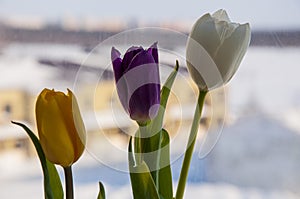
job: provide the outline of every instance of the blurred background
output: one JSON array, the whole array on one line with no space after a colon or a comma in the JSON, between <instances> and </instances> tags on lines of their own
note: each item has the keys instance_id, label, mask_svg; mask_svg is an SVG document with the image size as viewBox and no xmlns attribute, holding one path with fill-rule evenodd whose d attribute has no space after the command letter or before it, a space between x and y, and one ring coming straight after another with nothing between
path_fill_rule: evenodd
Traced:
<instances>
[{"instance_id":1,"label":"blurred background","mask_svg":"<svg viewBox=\"0 0 300 199\"><path fill-rule=\"evenodd\" d=\"M300 2L296 0L275 1L267 0L263 1L255 0L247 2L231 0L225 2L221 1L158 1L144 2L133 0L124 2L87 0L42 1L34 0L0 0L0 198L43 198L42 172L32 144L23 130L11 124L11 120L24 122L36 132L34 110L36 97L44 87L65 91L68 87L75 91L88 133L87 149L83 157L74 166L75 194L76 198L96 198L98 190L98 181L102 181L107 189L107 198L132 198L129 178L127 173L126 152L128 137L136 127L122 110L116 92L110 60L110 49L113 44L123 53L130 46L146 40L145 45L158 41L160 52L162 83L171 71L176 58L180 60L181 67L174 86L167 112L165 127L171 133L172 166L174 182L178 180L183 153L194 110L196 97L195 85L190 79L184 62L186 38L193 24L199 17L208 12L212 13L221 8L227 11L232 21L243 23L249 22L252 29L252 38L249 49L239 69L227 86L211 93L206 102L198 140L191 167L186 194L186 198L203 198L214 199L219 198L242 199L289 199L300 198L300 84L299 80L300 32Z\"/></svg>"}]
</instances>

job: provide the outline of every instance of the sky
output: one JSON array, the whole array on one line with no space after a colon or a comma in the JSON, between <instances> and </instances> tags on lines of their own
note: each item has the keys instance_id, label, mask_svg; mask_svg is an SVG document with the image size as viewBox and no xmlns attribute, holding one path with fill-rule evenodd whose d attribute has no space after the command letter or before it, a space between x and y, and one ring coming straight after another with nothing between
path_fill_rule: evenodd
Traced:
<instances>
[{"instance_id":1,"label":"sky","mask_svg":"<svg viewBox=\"0 0 300 199\"><path fill-rule=\"evenodd\" d=\"M213 12L221 8L223 8L227 10L232 20L242 23L249 21L253 28L258 29L295 29L300 28L300 0L254 0L250 1L232 0L223 1L211 0L184 0L179 1L163 0L156 0L146 1L136 0L118 1L84 0L51 0L46 1L40 0L0 0L0 18L4 19L14 17L25 18L39 18L51 22L58 22L65 17L73 17L77 19L92 18L100 20L116 19L127 20L133 20L153 22L158 22L163 20L174 21L194 21L206 12Z\"/></svg>"}]
</instances>

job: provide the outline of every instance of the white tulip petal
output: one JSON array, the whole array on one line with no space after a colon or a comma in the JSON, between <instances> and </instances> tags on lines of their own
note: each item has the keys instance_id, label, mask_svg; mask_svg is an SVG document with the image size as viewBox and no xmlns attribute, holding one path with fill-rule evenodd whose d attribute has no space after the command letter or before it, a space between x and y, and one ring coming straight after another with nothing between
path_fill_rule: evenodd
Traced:
<instances>
[{"instance_id":1,"label":"white tulip petal","mask_svg":"<svg viewBox=\"0 0 300 199\"><path fill-rule=\"evenodd\" d=\"M219 86L223 84L223 80L220 72L217 66L212 58L208 53L204 47L196 41L189 37L188 41L188 45L186 57L187 61L187 65L190 73L192 77L200 89L201 90L210 90Z\"/></svg>"},{"instance_id":2,"label":"white tulip petal","mask_svg":"<svg viewBox=\"0 0 300 199\"><path fill-rule=\"evenodd\" d=\"M249 46L251 38L251 33L250 26L248 23L240 26L242 28L238 31L242 31L239 33L244 35L244 39L241 45L241 50L237 58L235 66L233 70L233 74L232 75L236 72ZM226 80L229 81L232 77L231 75L230 79Z\"/></svg>"},{"instance_id":3,"label":"white tulip petal","mask_svg":"<svg viewBox=\"0 0 300 199\"><path fill-rule=\"evenodd\" d=\"M223 9L221 9L219 10L214 13L213 13L212 17L218 20L218 21L222 21L231 22L231 21L228 16L227 12Z\"/></svg>"},{"instance_id":4,"label":"white tulip petal","mask_svg":"<svg viewBox=\"0 0 300 199\"><path fill-rule=\"evenodd\" d=\"M238 24L234 23L228 23L224 21L217 21L215 24L217 32L218 32L220 39L221 46L222 44L227 38L231 36L231 35L235 30L238 26Z\"/></svg>"},{"instance_id":5,"label":"white tulip petal","mask_svg":"<svg viewBox=\"0 0 300 199\"><path fill-rule=\"evenodd\" d=\"M203 46L212 57L216 52L215 51L220 44L220 39L217 31L215 26L214 19L208 14L207 14L198 19L198 20L193 27L190 36L193 39Z\"/></svg>"},{"instance_id":6,"label":"white tulip petal","mask_svg":"<svg viewBox=\"0 0 300 199\"><path fill-rule=\"evenodd\" d=\"M249 24L244 24L246 25L241 25L235 29L235 30L231 36L225 40L223 44L220 48L217 55L214 60L215 60L215 62L219 68L225 83L229 81L232 77L238 68L247 49L249 45L250 39L250 29Z\"/></svg>"},{"instance_id":7,"label":"white tulip petal","mask_svg":"<svg viewBox=\"0 0 300 199\"><path fill-rule=\"evenodd\" d=\"M225 10L219 10L212 15L207 14L202 17L195 23L188 39L186 55L188 69L192 77L198 86L200 90L210 90L219 87L230 80L238 68L245 54L250 42L250 29L249 24L242 25L231 22Z\"/></svg>"}]
</instances>

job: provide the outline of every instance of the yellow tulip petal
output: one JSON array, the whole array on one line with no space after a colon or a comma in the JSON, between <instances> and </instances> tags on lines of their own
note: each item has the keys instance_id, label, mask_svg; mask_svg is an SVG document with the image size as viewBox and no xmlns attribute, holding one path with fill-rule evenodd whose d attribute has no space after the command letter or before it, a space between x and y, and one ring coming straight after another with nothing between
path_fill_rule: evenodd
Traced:
<instances>
[{"instance_id":1,"label":"yellow tulip petal","mask_svg":"<svg viewBox=\"0 0 300 199\"><path fill-rule=\"evenodd\" d=\"M68 166L72 163L74 154L73 153L73 146L69 138L68 131L64 122L64 120L61 116L59 108L56 102L53 97L48 97L48 100L38 101L39 107L42 105L44 107L41 110L37 108L37 118L41 118L38 123L38 126L40 141L47 158L52 162L64 166Z\"/></svg>"},{"instance_id":2,"label":"yellow tulip petal","mask_svg":"<svg viewBox=\"0 0 300 199\"><path fill-rule=\"evenodd\" d=\"M74 162L78 160L78 159L82 154L84 150L86 141L86 132L82 117L81 116L77 100L73 93L69 90L68 91L69 100L71 101L70 103L72 106L72 118L74 126L74 133L73 137L75 138L74 143L76 143L74 147L76 148Z\"/></svg>"},{"instance_id":3,"label":"yellow tulip petal","mask_svg":"<svg viewBox=\"0 0 300 199\"><path fill-rule=\"evenodd\" d=\"M77 101L74 106L74 101L75 97L70 90L66 96L63 92L55 92L54 90L44 89L39 96L36 103L36 117L38 130L40 141L46 156L48 160L56 164L59 164L65 167L69 166L77 160L81 155L83 153L85 140L85 131L82 119L79 110ZM75 127L75 123L77 123Z\"/></svg>"}]
</instances>

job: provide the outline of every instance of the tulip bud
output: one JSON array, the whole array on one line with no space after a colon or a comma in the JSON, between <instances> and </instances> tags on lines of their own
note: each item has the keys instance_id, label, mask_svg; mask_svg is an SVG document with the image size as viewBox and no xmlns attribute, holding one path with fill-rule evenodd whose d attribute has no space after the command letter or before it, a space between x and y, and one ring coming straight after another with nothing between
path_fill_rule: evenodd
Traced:
<instances>
[{"instance_id":1,"label":"tulip bud","mask_svg":"<svg viewBox=\"0 0 300 199\"><path fill-rule=\"evenodd\" d=\"M245 54L250 42L250 28L249 24L240 24L231 22L225 10L219 10L212 15L206 14L199 19L194 25L188 39L186 55L187 62L187 66L192 77L198 86L200 90L207 91L219 87L227 82L232 78L239 66Z\"/></svg>"},{"instance_id":2,"label":"tulip bud","mask_svg":"<svg viewBox=\"0 0 300 199\"><path fill-rule=\"evenodd\" d=\"M37 98L36 107L36 119L40 143L47 158L50 162L66 167L70 166L79 159L83 152L85 147L86 134L84 124L79 109L76 99L73 93L69 89L67 96L62 92L57 92L53 90L44 89Z\"/></svg>"},{"instance_id":3,"label":"tulip bud","mask_svg":"<svg viewBox=\"0 0 300 199\"><path fill-rule=\"evenodd\" d=\"M139 123L145 123L155 117L157 114L160 103L160 84L158 62L158 56L157 45L156 43L146 50L141 47L136 47L134 46L128 49L122 60L120 57L121 53L113 47L111 52L111 56L112 62L118 94L120 100L123 107L127 112L133 120L135 120Z\"/></svg>"}]
</instances>

